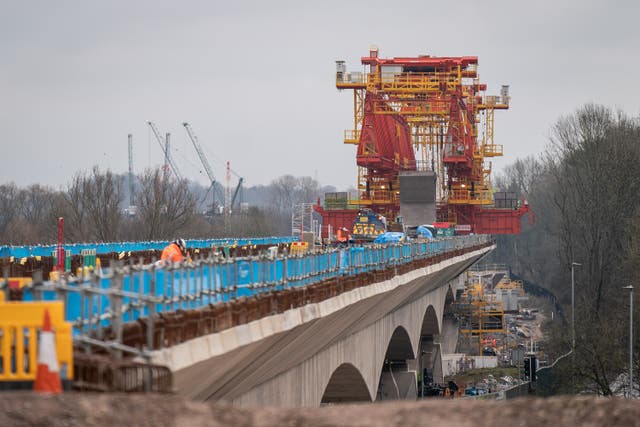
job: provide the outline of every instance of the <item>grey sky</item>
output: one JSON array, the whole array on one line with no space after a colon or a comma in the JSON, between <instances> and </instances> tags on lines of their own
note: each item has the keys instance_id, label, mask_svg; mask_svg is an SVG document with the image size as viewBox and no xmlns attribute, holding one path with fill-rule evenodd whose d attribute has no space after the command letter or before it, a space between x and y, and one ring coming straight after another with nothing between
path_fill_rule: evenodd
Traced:
<instances>
[{"instance_id":1,"label":"grey sky","mask_svg":"<svg viewBox=\"0 0 640 427\"><path fill-rule=\"evenodd\" d=\"M543 150L553 121L586 102L595 102L622 109L635 116L640 112L638 73L640 69L640 6L636 1L437 1L289 1L224 2L214 1L84 1L4 1L0 18L0 183L67 185L74 172L98 165L120 173L128 170L127 134L133 132L135 172L161 164L162 155L145 122L152 119L163 132L171 132L178 165L185 176L206 184L201 165L180 123L190 122L212 161L217 180L224 181L223 161L230 160L232 167L247 179L248 185L265 184L285 173L314 176L322 183L344 188L356 184L355 147L341 144L342 133L352 122L352 97L350 91L338 92L334 86L335 59L346 59L348 70L360 70L359 60L372 44L379 47L381 56L449 55L478 55L480 77L489 86L488 94L498 94L501 83L511 85L512 109L496 113L496 142L505 145L505 157L494 162L494 170L520 157Z\"/></svg>"}]
</instances>

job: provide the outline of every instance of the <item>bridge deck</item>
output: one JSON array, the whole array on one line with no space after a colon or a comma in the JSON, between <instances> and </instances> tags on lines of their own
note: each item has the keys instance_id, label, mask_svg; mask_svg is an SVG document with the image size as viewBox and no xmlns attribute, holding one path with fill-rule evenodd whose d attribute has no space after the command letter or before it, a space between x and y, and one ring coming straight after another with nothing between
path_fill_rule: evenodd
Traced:
<instances>
[{"instance_id":1,"label":"bridge deck","mask_svg":"<svg viewBox=\"0 0 640 427\"><path fill-rule=\"evenodd\" d=\"M234 351L197 363L175 373L175 384L180 394L198 400L231 400L276 376L298 365L330 345L372 324L387 314L444 285L464 271L482 256L478 255L398 287L388 292L364 299L328 316L305 323L288 331L277 334L239 348Z\"/></svg>"}]
</instances>

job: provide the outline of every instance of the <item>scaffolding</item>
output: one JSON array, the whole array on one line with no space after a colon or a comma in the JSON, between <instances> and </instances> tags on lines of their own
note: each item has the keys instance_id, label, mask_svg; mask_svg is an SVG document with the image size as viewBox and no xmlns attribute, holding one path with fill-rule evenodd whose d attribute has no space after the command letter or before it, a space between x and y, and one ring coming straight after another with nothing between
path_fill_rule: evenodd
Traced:
<instances>
[{"instance_id":1,"label":"scaffolding","mask_svg":"<svg viewBox=\"0 0 640 427\"><path fill-rule=\"evenodd\" d=\"M293 205L291 224L292 236L298 236L302 242L304 233L313 233L314 236L318 235L317 230L317 226L318 222L313 219L313 203L301 203Z\"/></svg>"},{"instance_id":2,"label":"scaffolding","mask_svg":"<svg viewBox=\"0 0 640 427\"><path fill-rule=\"evenodd\" d=\"M510 291L514 293L520 297L524 297L525 295L524 289L524 285L522 280L512 280L507 277L503 277L494 288L496 291L501 290L506 291Z\"/></svg>"},{"instance_id":3,"label":"scaffolding","mask_svg":"<svg viewBox=\"0 0 640 427\"><path fill-rule=\"evenodd\" d=\"M476 350L478 355L483 355L483 350L488 338L496 340L496 336L500 336L504 335L506 331L505 326L503 303L497 300L494 295L485 292L485 286L480 282L468 282L466 287L454 305L454 312L460 324L460 337L462 346L469 352Z\"/></svg>"}]
</instances>

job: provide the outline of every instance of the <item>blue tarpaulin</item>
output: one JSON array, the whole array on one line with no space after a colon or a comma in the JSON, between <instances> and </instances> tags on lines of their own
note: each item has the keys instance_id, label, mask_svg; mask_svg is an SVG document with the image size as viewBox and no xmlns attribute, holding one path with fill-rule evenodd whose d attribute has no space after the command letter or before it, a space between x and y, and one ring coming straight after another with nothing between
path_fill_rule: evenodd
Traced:
<instances>
[{"instance_id":1,"label":"blue tarpaulin","mask_svg":"<svg viewBox=\"0 0 640 427\"><path fill-rule=\"evenodd\" d=\"M401 232L386 232L384 233L379 235L374 241L374 243L384 244L385 243L397 243L405 240L405 234Z\"/></svg>"},{"instance_id":2,"label":"blue tarpaulin","mask_svg":"<svg viewBox=\"0 0 640 427\"><path fill-rule=\"evenodd\" d=\"M417 237L428 238L433 238L433 234L432 233L427 227L423 226L418 226L416 230L417 236Z\"/></svg>"}]
</instances>

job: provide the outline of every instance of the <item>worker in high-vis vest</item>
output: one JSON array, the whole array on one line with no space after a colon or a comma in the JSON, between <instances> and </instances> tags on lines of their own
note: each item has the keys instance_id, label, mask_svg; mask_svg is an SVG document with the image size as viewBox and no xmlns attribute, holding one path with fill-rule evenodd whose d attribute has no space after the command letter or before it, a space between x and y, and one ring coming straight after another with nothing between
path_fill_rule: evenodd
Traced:
<instances>
[{"instance_id":1,"label":"worker in high-vis vest","mask_svg":"<svg viewBox=\"0 0 640 427\"><path fill-rule=\"evenodd\" d=\"M180 238L174 241L163 249L161 256L161 261L167 262L171 262L175 263L184 261L187 254L186 247L186 243L184 239Z\"/></svg>"},{"instance_id":2,"label":"worker in high-vis vest","mask_svg":"<svg viewBox=\"0 0 640 427\"><path fill-rule=\"evenodd\" d=\"M337 241L340 243L348 243L349 236L348 231L345 227L344 227L337 229Z\"/></svg>"}]
</instances>

